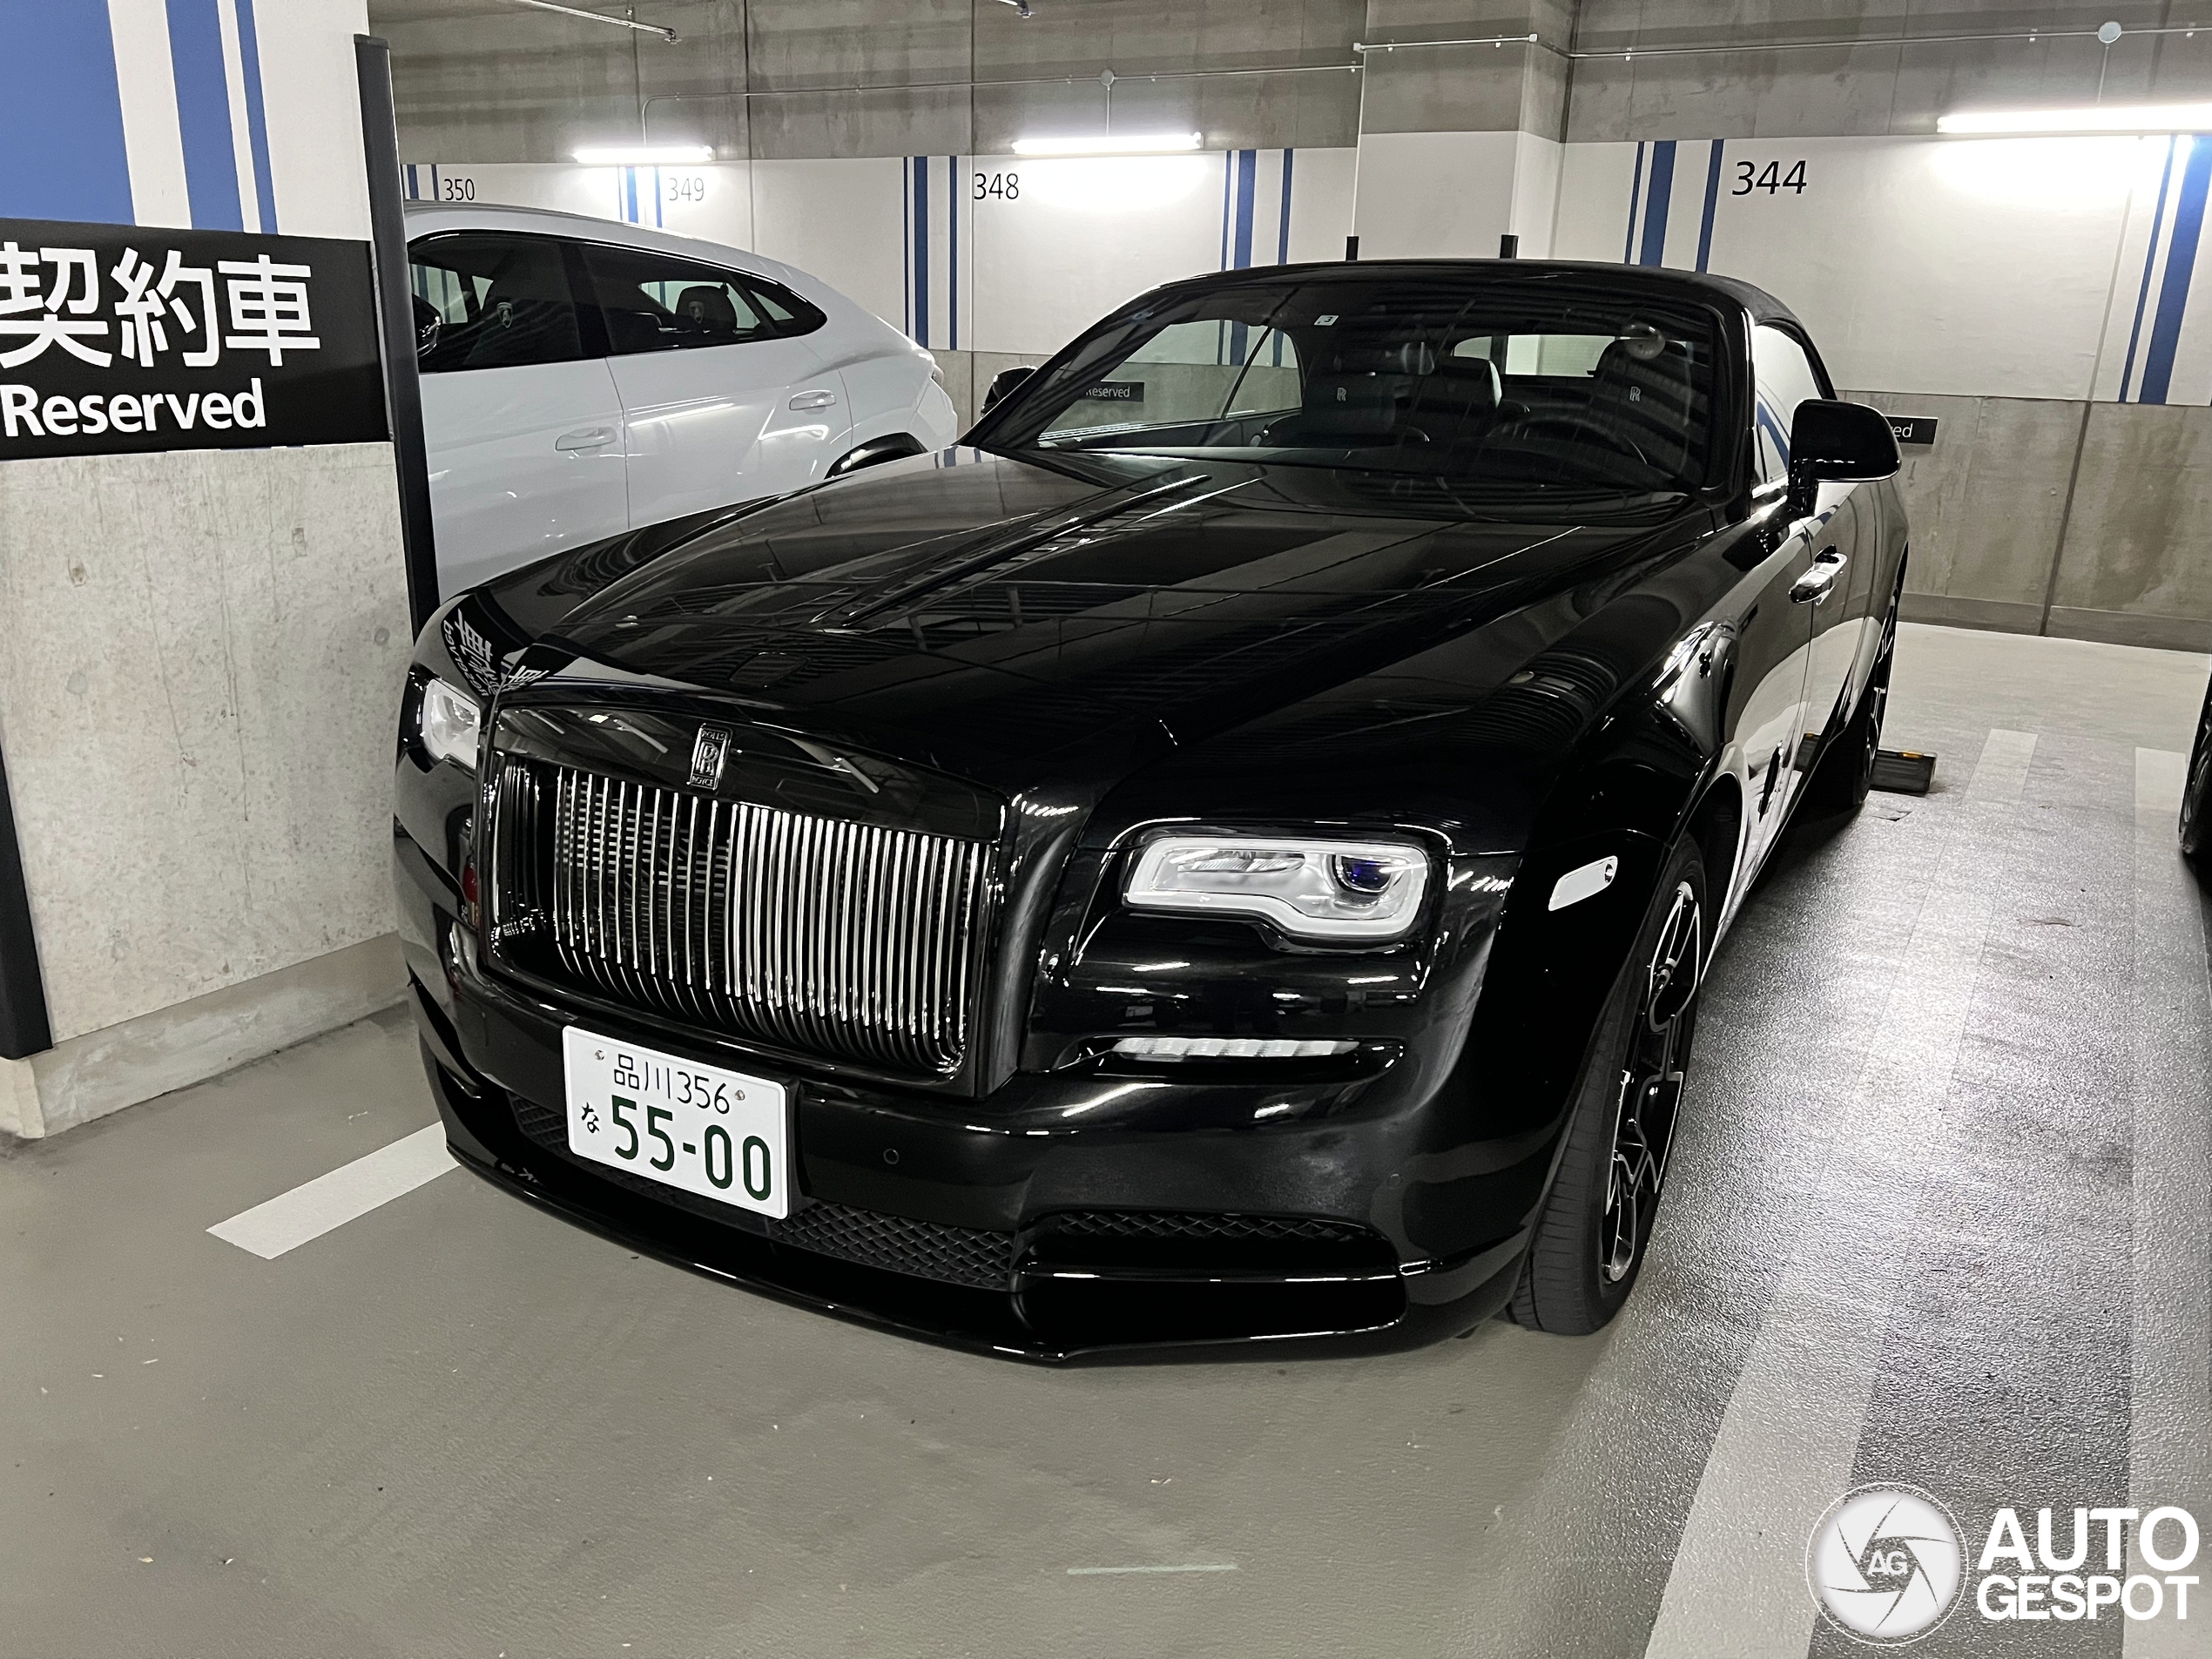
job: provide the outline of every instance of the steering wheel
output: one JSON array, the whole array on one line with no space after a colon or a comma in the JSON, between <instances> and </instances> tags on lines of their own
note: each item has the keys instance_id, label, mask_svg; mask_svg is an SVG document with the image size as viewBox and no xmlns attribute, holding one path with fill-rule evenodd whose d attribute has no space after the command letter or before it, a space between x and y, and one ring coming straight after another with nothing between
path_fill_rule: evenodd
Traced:
<instances>
[{"instance_id":1,"label":"steering wheel","mask_svg":"<svg viewBox=\"0 0 2212 1659\"><path fill-rule=\"evenodd\" d=\"M1326 449L1364 449L1429 443L1433 441L1426 429L1399 422L1385 431L1365 435L1359 442L1337 442L1311 439L1286 441L1278 429L1301 416L1294 415L1273 421L1254 435L1253 443L1264 447L1306 448Z\"/></svg>"},{"instance_id":2,"label":"steering wheel","mask_svg":"<svg viewBox=\"0 0 2212 1659\"><path fill-rule=\"evenodd\" d=\"M1578 411L1559 411L1527 417L1514 423L1514 436L1525 436L1548 429L1566 433L1575 437L1593 440L1600 446L1629 456L1643 465L1651 466L1649 459L1632 440L1595 417Z\"/></svg>"}]
</instances>

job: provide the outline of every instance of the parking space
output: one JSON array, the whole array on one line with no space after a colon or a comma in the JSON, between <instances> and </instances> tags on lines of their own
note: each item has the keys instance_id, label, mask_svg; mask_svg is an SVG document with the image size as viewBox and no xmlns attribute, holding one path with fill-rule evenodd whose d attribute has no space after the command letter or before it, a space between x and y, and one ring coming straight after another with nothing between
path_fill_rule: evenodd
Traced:
<instances>
[{"instance_id":1,"label":"parking space","mask_svg":"<svg viewBox=\"0 0 2212 1659\"><path fill-rule=\"evenodd\" d=\"M0 1396L10 1429L0 1496L0 1646L22 1654L1845 1654L1804 1593L1804 1539L1838 1490L1872 1480L1925 1485L1964 1508L2202 1499L2211 1013L2201 899L2172 849L2171 814L2205 664L2185 655L1907 626L1899 646L1892 738L1940 752L1935 791L1799 825L1724 948L1707 993L1699 1077L1642 1286L1615 1326L1575 1341L1490 1322L1464 1339L1392 1357L1037 1367L895 1339L644 1258L453 1170L433 1177L268 1258L207 1231L431 1124L411 1022L395 1010L1 1161ZM2122 1654L2122 1623L2048 1627L2050 1652ZM2019 1653L2005 1626L1958 1622L1941 1652Z\"/></svg>"}]
</instances>

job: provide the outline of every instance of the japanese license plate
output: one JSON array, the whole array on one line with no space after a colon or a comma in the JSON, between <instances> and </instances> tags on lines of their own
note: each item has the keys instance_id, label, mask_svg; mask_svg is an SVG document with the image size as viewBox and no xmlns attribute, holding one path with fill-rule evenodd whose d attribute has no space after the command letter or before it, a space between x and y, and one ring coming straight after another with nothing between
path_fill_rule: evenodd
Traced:
<instances>
[{"instance_id":1,"label":"japanese license plate","mask_svg":"<svg viewBox=\"0 0 2212 1659\"><path fill-rule=\"evenodd\" d=\"M778 1082L706 1065L570 1026L563 1033L568 1145L577 1156L711 1199L782 1219L790 1210L788 1090Z\"/></svg>"}]
</instances>

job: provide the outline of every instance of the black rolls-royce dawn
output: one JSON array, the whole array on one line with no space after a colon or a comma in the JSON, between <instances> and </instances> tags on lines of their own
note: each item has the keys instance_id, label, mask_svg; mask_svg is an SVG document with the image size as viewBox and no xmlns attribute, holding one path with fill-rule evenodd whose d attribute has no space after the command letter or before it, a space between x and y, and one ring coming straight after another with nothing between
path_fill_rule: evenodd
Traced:
<instances>
[{"instance_id":1,"label":"black rolls-royce dawn","mask_svg":"<svg viewBox=\"0 0 2212 1659\"><path fill-rule=\"evenodd\" d=\"M1859 805L1879 738L1906 540L1889 425L1834 395L1812 341L1782 304L1742 282L1649 268L1472 260L1290 266L1193 279L1135 300L1034 371L1007 374L962 445L556 556L446 604L418 640L396 751L395 858L404 939L428 1069L454 1151L511 1191L649 1251L808 1305L969 1345L1035 1357L1265 1338L1386 1345L1463 1332L1499 1312L1548 1332L1589 1332L1615 1315L1639 1273L1676 1134L1705 968L1793 811Z\"/></svg>"}]
</instances>

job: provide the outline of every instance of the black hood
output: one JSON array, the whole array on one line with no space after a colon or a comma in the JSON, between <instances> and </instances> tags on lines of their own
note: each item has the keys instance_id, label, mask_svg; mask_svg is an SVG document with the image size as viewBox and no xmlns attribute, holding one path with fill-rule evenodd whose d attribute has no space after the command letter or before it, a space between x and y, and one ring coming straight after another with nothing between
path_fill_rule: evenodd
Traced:
<instances>
[{"instance_id":1,"label":"black hood","mask_svg":"<svg viewBox=\"0 0 2212 1659\"><path fill-rule=\"evenodd\" d=\"M1080 754L1113 773L1352 684L1509 618L1480 678L1495 685L1575 623L1583 605L1545 604L1598 580L1694 516L1679 497L1637 504L1524 505L1515 511L1457 499L1428 481L1325 469L1118 456L1024 460L961 448L883 466L715 527L578 603L549 629L546 644L597 663L738 702L756 721L794 726L1015 791Z\"/></svg>"}]
</instances>

